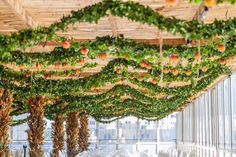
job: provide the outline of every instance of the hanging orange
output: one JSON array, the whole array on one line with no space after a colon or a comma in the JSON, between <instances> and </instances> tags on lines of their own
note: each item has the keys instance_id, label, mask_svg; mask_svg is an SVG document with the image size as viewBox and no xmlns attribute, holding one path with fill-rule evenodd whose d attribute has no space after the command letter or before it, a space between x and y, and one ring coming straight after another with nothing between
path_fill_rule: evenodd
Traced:
<instances>
[{"instance_id":1,"label":"hanging orange","mask_svg":"<svg viewBox=\"0 0 236 157\"><path fill-rule=\"evenodd\" d=\"M69 41L64 41L62 45L64 49L66 49L70 48L71 45Z\"/></svg>"},{"instance_id":2,"label":"hanging orange","mask_svg":"<svg viewBox=\"0 0 236 157\"><path fill-rule=\"evenodd\" d=\"M81 48L81 54L83 55L87 55L88 53L88 49L84 48Z\"/></svg>"},{"instance_id":3,"label":"hanging orange","mask_svg":"<svg viewBox=\"0 0 236 157\"><path fill-rule=\"evenodd\" d=\"M175 76L179 74L179 72L177 68L175 68L172 70L172 74Z\"/></svg>"},{"instance_id":4,"label":"hanging orange","mask_svg":"<svg viewBox=\"0 0 236 157\"><path fill-rule=\"evenodd\" d=\"M225 50L225 45L223 44L219 44L217 47L218 51L220 52L224 52Z\"/></svg>"},{"instance_id":5,"label":"hanging orange","mask_svg":"<svg viewBox=\"0 0 236 157\"><path fill-rule=\"evenodd\" d=\"M103 59L103 60L107 58L107 53L105 52L101 52L98 57L101 59Z\"/></svg>"}]
</instances>

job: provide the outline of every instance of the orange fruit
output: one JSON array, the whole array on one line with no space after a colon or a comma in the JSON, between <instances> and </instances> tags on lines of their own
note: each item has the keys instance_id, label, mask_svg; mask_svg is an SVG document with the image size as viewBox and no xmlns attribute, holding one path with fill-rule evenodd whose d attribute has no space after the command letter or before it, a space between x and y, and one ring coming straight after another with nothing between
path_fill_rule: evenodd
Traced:
<instances>
[{"instance_id":1,"label":"orange fruit","mask_svg":"<svg viewBox=\"0 0 236 157\"><path fill-rule=\"evenodd\" d=\"M172 74L175 76L179 74L179 72L177 68L175 68L172 70Z\"/></svg>"},{"instance_id":2,"label":"orange fruit","mask_svg":"<svg viewBox=\"0 0 236 157\"><path fill-rule=\"evenodd\" d=\"M152 70L152 66L151 65L147 63L146 65L146 69L150 70L151 68Z\"/></svg>"},{"instance_id":3,"label":"orange fruit","mask_svg":"<svg viewBox=\"0 0 236 157\"><path fill-rule=\"evenodd\" d=\"M64 49L66 49L70 48L71 45L69 41L64 41L62 45Z\"/></svg>"},{"instance_id":4,"label":"orange fruit","mask_svg":"<svg viewBox=\"0 0 236 157\"><path fill-rule=\"evenodd\" d=\"M169 73L169 69L167 68L163 68L163 73L165 74Z\"/></svg>"},{"instance_id":5,"label":"orange fruit","mask_svg":"<svg viewBox=\"0 0 236 157\"><path fill-rule=\"evenodd\" d=\"M221 60L220 58L220 63L221 65L225 65L226 64L226 60L222 58Z\"/></svg>"},{"instance_id":6,"label":"orange fruit","mask_svg":"<svg viewBox=\"0 0 236 157\"><path fill-rule=\"evenodd\" d=\"M78 75L82 72L81 71L80 69L75 69L75 71L74 71L76 75Z\"/></svg>"},{"instance_id":7,"label":"orange fruit","mask_svg":"<svg viewBox=\"0 0 236 157\"><path fill-rule=\"evenodd\" d=\"M81 54L83 55L87 55L88 53L88 49L84 48L81 48Z\"/></svg>"},{"instance_id":8,"label":"orange fruit","mask_svg":"<svg viewBox=\"0 0 236 157\"><path fill-rule=\"evenodd\" d=\"M216 0L204 0L204 5L207 7L212 7L216 5Z\"/></svg>"},{"instance_id":9,"label":"orange fruit","mask_svg":"<svg viewBox=\"0 0 236 157\"><path fill-rule=\"evenodd\" d=\"M142 67L146 67L147 62L144 60L143 59L140 63L141 68Z\"/></svg>"},{"instance_id":10,"label":"orange fruit","mask_svg":"<svg viewBox=\"0 0 236 157\"><path fill-rule=\"evenodd\" d=\"M220 52L224 52L225 50L225 45L224 44L220 44L217 46L217 50Z\"/></svg>"},{"instance_id":11,"label":"orange fruit","mask_svg":"<svg viewBox=\"0 0 236 157\"><path fill-rule=\"evenodd\" d=\"M208 67L204 66L200 68L202 69L201 70L204 72L206 72L208 69Z\"/></svg>"},{"instance_id":12,"label":"orange fruit","mask_svg":"<svg viewBox=\"0 0 236 157\"><path fill-rule=\"evenodd\" d=\"M190 71L189 69L185 71L185 73L188 77L189 76L192 74L191 69Z\"/></svg>"},{"instance_id":13,"label":"orange fruit","mask_svg":"<svg viewBox=\"0 0 236 157\"><path fill-rule=\"evenodd\" d=\"M170 57L170 62L174 62L174 63L178 61L178 55L176 54L171 54Z\"/></svg>"},{"instance_id":14,"label":"orange fruit","mask_svg":"<svg viewBox=\"0 0 236 157\"><path fill-rule=\"evenodd\" d=\"M172 7L177 5L178 1L179 0L166 0L166 4L168 7Z\"/></svg>"},{"instance_id":15,"label":"orange fruit","mask_svg":"<svg viewBox=\"0 0 236 157\"><path fill-rule=\"evenodd\" d=\"M196 61L199 61L201 58L201 53L200 52L196 52L194 57Z\"/></svg>"},{"instance_id":16,"label":"orange fruit","mask_svg":"<svg viewBox=\"0 0 236 157\"><path fill-rule=\"evenodd\" d=\"M84 65L85 61L84 59L80 59L79 62L80 65Z\"/></svg>"},{"instance_id":17,"label":"orange fruit","mask_svg":"<svg viewBox=\"0 0 236 157\"><path fill-rule=\"evenodd\" d=\"M107 58L107 53L105 52L101 52L98 57L101 59L103 59L103 60Z\"/></svg>"},{"instance_id":18,"label":"orange fruit","mask_svg":"<svg viewBox=\"0 0 236 157\"><path fill-rule=\"evenodd\" d=\"M152 84L157 84L157 78L156 77L152 79Z\"/></svg>"},{"instance_id":19,"label":"orange fruit","mask_svg":"<svg viewBox=\"0 0 236 157\"><path fill-rule=\"evenodd\" d=\"M138 78L138 81L142 82L144 78L142 78L144 77L140 75Z\"/></svg>"}]
</instances>

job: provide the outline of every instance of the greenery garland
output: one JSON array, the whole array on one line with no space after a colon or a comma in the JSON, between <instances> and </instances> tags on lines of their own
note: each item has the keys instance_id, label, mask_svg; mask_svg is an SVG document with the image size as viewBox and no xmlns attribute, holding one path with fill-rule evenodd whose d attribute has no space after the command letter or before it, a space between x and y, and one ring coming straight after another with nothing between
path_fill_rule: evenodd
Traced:
<instances>
[{"instance_id":1,"label":"greenery garland","mask_svg":"<svg viewBox=\"0 0 236 157\"><path fill-rule=\"evenodd\" d=\"M200 23L195 20L191 21L181 20L171 17L165 17L155 12L148 7L130 1L126 2L115 0L107 0L77 11L73 11L70 15L62 18L61 21L53 24L47 28L45 27L25 30L8 36L0 35L0 87L9 89L13 92L15 100L13 106L14 110L10 115L19 115L28 112L29 108L25 104L27 98L40 96L44 95L56 103L44 107L46 117L51 119L56 114L66 114L79 111L82 114L87 113L92 116L97 120L103 122L109 122L115 119L130 115L150 120L159 119L179 109L181 109L188 99L204 89L208 86L221 74L229 74L230 70L226 65L226 59L236 56L235 46L236 38L233 34L236 26L236 18L230 19L226 21L219 21L215 20L212 24L204 24ZM32 53L22 52L22 49L32 46L40 42L54 40L61 42L69 42L63 37L56 36L56 31L63 31L67 29L68 25L78 22L97 22L100 18L108 15L108 11L113 15L119 17L125 17L130 20L155 26L159 29L174 33L178 33L186 38L197 39L207 39L212 38L218 35L224 35L224 39L200 47L201 51L201 57L197 47L189 48L180 46L176 47L164 46L163 58L170 58L174 60L178 58L187 60L188 64L184 66L178 64L174 66L168 63L163 67L158 47L141 43L137 43L129 39L107 37L99 38L93 42L85 42L81 43L73 42L69 43L71 47L57 47L50 53L40 52ZM54 71L49 72L40 70L36 72L26 71L22 67L20 72L8 69L6 65L13 64L30 67L34 66L38 69L51 65L60 65L64 66L68 64L75 66L82 60L89 58L94 59L102 55L101 60L108 54L118 58L109 62L105 68L100 72L88 77L73 79L69 78L60 80L49 77L53 75L64 76L72 75L79 78L78 69L72 69L60 72ZM132 88L126 85L117 85L113 88L105 93L94 95L86 95L85 92L95 87L101 87L109 83L114 83L125 80L136 85L137 89ZM169 83L173 81L191 81L190 85L175 87L163 87L155 84L163 81ZM140 78L140 74L128 71L128 67L133 67L135 70L140 69L146 70L146 78L151 78L156 81L151 83L147 79ZM82 65L80 70L87 68L94 67L98 64L87 63ZM178 69L177 73L164 73L164 67L171 71ZM25 120L19 120L12 125L21 124ZM207 68L207 70L201 70L202 66ZM86 50L86 55L81 52ZM201 62L196 62L200 58Z\"/></svg>"},{"instance_id":2,"label":"greenery garland","mask_svg":"<svg viewBox=\"0 0 236 157\"><path fill-rule=\"evenodd\" d=\"M210 24L204 24L199 22L195 20L189 21L177 19L173 17L165 17L156 12L150 8L134 2L130 1L124 2L117 0L106 0L99 3L89 6L77 11L72 11L70 15L63 17L60 21L53 24L48 27L40 27L33 29L29 29L21 31L18 33L14 33L8 36L4 35L0 35L0 52L2 53L16 50L20 48L24 48L35 45L36 43L44 41L49 41L55 39L61 41L66 39L56 36L56 31L62 31L66 30L67 26L74 23L79 22L93 22L97 23L99 19L103 17L108 15L109 10L113 16L121 17L125 17L132 21L134 21L150 25L156 26L160 30L164 30L170 32L174 34L178 33L186 38L197 39L206 39L211 38L218 35L233 35L236 27L236 18L229 19L225 21L221 20L216 20Z\"/></svg>"},{"instance_id":3,"label":"greenery garland","mask_svg":"<svg viewBox=\"0 0 236 157\"><path fill-rule=\"evenodd\" d=\"M160 58L159 47L152 45L141 43L136 43L134 40L121 38L117 37L118 38L107 36L105 37L97 38L96 41L90 42L72 42L69 49L65 49L62 47L56 47L51 53L45 52L39 52L29 53L17 51L13 52L5 52L0 54L0 63L5 64L9 63L14 64L21 66L31 67L33 66L37 68L44 67L51 65L58 66L65 66L66 63L72 66L79 64L82 59L85 63L87 58L93 59L97 58L101 52L105 52L115 57L124 58L140 63L143 59L150 63L152 67L161 68L160 66L155 66L155 64L160 63ZM204 60L214 56L223 57L228 54L235 52L235 47L236 35L224 40L220 40L214 43L209 43L205 46L201 46L201 59ZM175 54L180 58L184 58L190 61L190 63L194 61L196 53L199 50L196 46L191 48L184 46L171 47L169 46L164 46L164 51L163 53L164 57L170 57L170 55ZM217 46L223 43L226 48L224 53L222 53L217 50ZM83 68L91 67L95 66L88 63ZM84 55L81 51L85 50L89 54Z\"/></svg>"},{"instance_id":4,"label":"greenery garland","mask_svg":"<svg viewBox=\"0 0 236 157\"><path fill-rule=\"evenodd\" d=\"M55 80L50 80L43 78L34 76L30 77L26 77L23 72L14 72L10 70L2 69L0 73L1 78L0 87L12 89L13 93L17 93L16 95L21 98L25 98L29 96L42 95L64 96L65 92L63 91L76 95L82 95L85 91L95 87L100 87L105 85L105 84L118 82L122 79L126 79L128 81L138 85L140 87L146 88L150 91L155 92L160 92L162 91L168 94L172 93L182 87L170 88L163 88L159 86L149 82L145 81L139 81L138 76L130 79L130 74L126 71L118 75L114 70L115 65L123 65L127 66L130 62L126 60L122 59L115 59L108 64L102 71L94 75L88 77L77 79ZM187 77L190 81L196 75L192 74L194 75L188 77L184 74L181 74L177 77L176 77L171 74L166 74L168 75L164 75L163 80L168 81L172 81L177 80L186 81ZM213 70L218 69L223 69L228 70L227 67L218 64L209 69L207 73L201 72L198 77L203 77L209 75ZM24 86L21 87L17 86L8 81L19 81L20 84ZM160 71L158 75L156 72L156 76L160 75ZM21 90L21 94L17 91ZM183 78L182 80L177 78ZM136 65L138 67L140 65Z\"/></svg>"},{"instance_id":5,"label":"greenery garland","mask_svg":"<svg viewBox=\"0 0 236 157\"><path fill-rule=\"evenodd\" d=\"M142 93L135 90L128 86L122 85L115 86L114 88L107 92L103 94L89 96L79 97L71 96L69 95L61 97L62 102L58 103L54 105L50 105L45 107L45 113L48 118L52 118L54 114L62 113L66 114L71 112L80 111L84 111L92 116L98 120L102 121L102 119L111 119L115 117L122 117L128 114L147 119L157 119L161 118L167 114L174 111L182 106L183 102L193 95L205 88L217 77L222 74L227 72L223 70L215 69L210 75L202 79L194 86L182 87L181 90L176 91L176 96L168 99L165 98L161 99L157 99L146 96ZM121 97L125 95L130 97L130 98L122 100ZM69 104L67 105L59 105L61 104Z\"/></svg>"}]
</instances>

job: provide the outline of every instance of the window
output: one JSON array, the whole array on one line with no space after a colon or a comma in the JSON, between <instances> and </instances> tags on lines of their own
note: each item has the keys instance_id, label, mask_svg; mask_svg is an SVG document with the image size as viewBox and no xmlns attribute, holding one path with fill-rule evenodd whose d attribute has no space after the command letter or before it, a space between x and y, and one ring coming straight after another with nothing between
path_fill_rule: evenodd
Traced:
<instances>
[{"instance_id":1,"label":"window","mask_svg":"<svg viewBox=\"0 0 236 157\"><path fill-rule=\"evenodd\" d=\"M236 150L236 72L233 76L232 74L231 81L231 95L232 113L233 111L232 118L232 142L233 142L232 147L233 150Z\"/></svg>"},{"instance_id":2,"label":"window","mask_svg":"<svg viewBox=\"0 0 236 157\"><path fill-rule=\"evenodd\" d=\"M222 82L218 85L217 90L217 98L218 114L218 132L219 130L218 137L219 140L218 141L219 148L224 149L224 141L225 143L224 138L224 106L223 102L224 98L223 100L224 96L223 91L224 90L223 87L223 82Z\"/></svg>"}]
</instances>

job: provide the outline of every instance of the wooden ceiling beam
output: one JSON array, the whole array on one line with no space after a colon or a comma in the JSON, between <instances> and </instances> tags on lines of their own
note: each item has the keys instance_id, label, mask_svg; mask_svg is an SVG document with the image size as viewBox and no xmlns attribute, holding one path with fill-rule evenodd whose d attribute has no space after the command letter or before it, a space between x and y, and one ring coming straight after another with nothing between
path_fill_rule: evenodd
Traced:
<instances>
[{"instance_id":1,"label":"wooden ceiling beam","mask_svg":"<svg viewBox=\"0 0 236 157\"><path fill-rule=\"evenodd\" d=\"M24 7L22 4L22 1L20 0L3 0L8 6L12 8L17 15L19 15L22 20L25 21L28 26L32 27L36 27L38 25L37 23L28 12Z\"/></svg>"},{"instance_id":2,"label":"wooden ceiling beam","mask_svg":"<svg viewBox=\"0 0 236 157\"><path fill-rule=\"evenodd\" d=\"M111 25L112 31L112 35L114 36L118 36L118 30L116 20L114 16L113 17L111 13L109 13L108 18L109 21Z\"/></svg>"},{"instance_id":3,"label":"wooden ceiling beam","mask_svg":"<svg viewBox=\"0 0 236 157\"><path fill-rule=\"evenodd\" d=\"M163 44L166 45L182 45L186 44L186 42L184 38L163 38ZM133 39L134 41L147 43L150 44L154 44L158 43L159 39L157 38L155 39ZM42 46L40 45L50 46L58 46L61 44L53 41L48 41L46 44L43 42L38 45ZM75 39L72 41L79 42L94 41L97 39Z\"/></svg>"}]
</instances>

